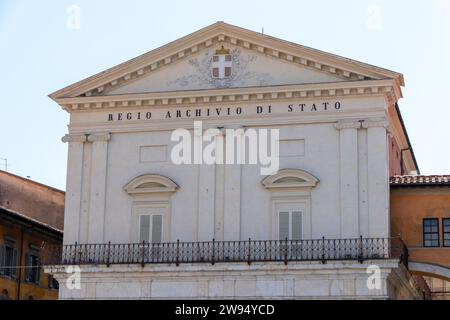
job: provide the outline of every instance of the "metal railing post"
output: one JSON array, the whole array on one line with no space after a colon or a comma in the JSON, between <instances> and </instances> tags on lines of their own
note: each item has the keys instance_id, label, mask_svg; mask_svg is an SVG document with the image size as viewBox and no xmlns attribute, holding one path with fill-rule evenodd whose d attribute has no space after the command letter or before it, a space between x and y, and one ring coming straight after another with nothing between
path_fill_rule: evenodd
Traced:
<instances>
[{"instance_id":1,"label":"metal railing post","mask_svg":"<svg viewBox=\"0 0 450 320\"><path fill-rule=\"evenodd\" d=\"M248 255L247 259L248 257L247 262L249 266L251 263L251 238L249 238L248 243Z\"/></svg>"},{"instance_id":2,"label":"metal railing post","mask_svg":"<svg viewBox=\"0 0 450 320\"><path fill-rule=\"evenodd\" d=\"M144 267L145 265L144 260L145 262L145 240L143 240L142 243L142 249L141 262L141 266Z\"/></svg>"},{"instance_id":3,"label":"metal railing post","mask_svg":"<svg viewBox=\"0 0 450 320\"><path fill-rule=\"evenodd\" d=\"M107 253L107 255L106 264L108 268L110 265L110 249L111 241L108 242Z\"/></svg>"},{"instance_id":4,"label":"metal railing post","mask_svg":"<svg viewBox=\"0 0 450 320\"><path fill-rule=\"evenodd\" d=\"M284 264L287 265L288 263L288 239L286 236L285 240L284 253Z\"/></svg>"},{"instance_id":5,"label":"metal railing post","mask_svg":"<svg viewBox=\"0 0 450 320\"><path fill-rule=\"evenodd\" d=\"M213 237L212 242L212 249L211 264L214 265L215 263L215 240Z\"/></svg>"},{"instance_id":6,"label":"metal railing post","mask_svg":"<svg viewBox=\"0 0 450 320\"><path fill-rule=\"evenodd\" d=\"M359 242L360 242L359 245L358 262L362 264L363 262L363 239L362 235L360 235Z\"/></svg>"},{"instance_id":7,"label":"metal railing post","mask_svg":"<svg viewBox=\"0 0 450 320\"><path fill-rule=\"evenodd\" d=\"M322 240L322 264L325 264L326 263L325 254L325 238L323 235Z\"/></svg>"},{"instance_id":8,"label":"metal railing post","mask_svg":"<svg viewBox=\"0 0 450 320\"><path fill-rule=\"evenodd\" d=\"M77 242L75 242L74 249L73 259L72 263L75 264L77 257Z\"/></svg>"},{"instance_id":9,"label":"metal railing post","mask_svg":"<svg viewBox=\"0 0 450 320\"><path fill-rule=\"evenodd\" d=\"M176 252L176 266L179 266L179 239L177 239Z\"/></svg>"}]
</instances>

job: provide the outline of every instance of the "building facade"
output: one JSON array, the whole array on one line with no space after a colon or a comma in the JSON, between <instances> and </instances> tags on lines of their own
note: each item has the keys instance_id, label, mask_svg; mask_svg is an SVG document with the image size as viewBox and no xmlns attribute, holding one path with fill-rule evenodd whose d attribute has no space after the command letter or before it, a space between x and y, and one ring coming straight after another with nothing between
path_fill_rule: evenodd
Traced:
<instances>
[{"instance_id":1,"label":"building facade","mask_svg":"<svg viewBox=\"0 0 450 320\"><path fill-rule=\"evenodd\" d=\"M400 234L408 247L409 255L409 268L414 275L423 277L428 285L432 299L450 299L450 175L418 176L395 176L391 178L391 226L393 234Z\"/></svg>"},{"instance_id":2,"label":"building facade","mask_svg":"<svg viewBox=\"0 0 450 320\"><path fill-rule=\"evenodd\" d=\"M50 275L45 273L41 265L45 245L61 245L63 236L64 192L0 170L0 299L22 300L37 299L58 299L58 282Z\"/></svg>"},{"instance_id":3,"label":"building facade","mask_svg":"<svg viewBox=\"0 0 450 320\"><path fill-rule=\"evenodd\" d=\"M389 209L389 175L411 173L418 170L397 103L404 82L401 74L219 22L157 49L51 94L51 98L70 114L69 133L62 139L69 144L64 236L65 247L48 269L59 281L67 281L66 265L72 264L81 267L81 286L78 290L61 289L60 298L391 298L420 298L421 294L406 267L402 241L391 235ZM369 286L368 278L375 265L380 285ZM229 147L227 141L242 141Z\"/></svg>"}]
</instances>

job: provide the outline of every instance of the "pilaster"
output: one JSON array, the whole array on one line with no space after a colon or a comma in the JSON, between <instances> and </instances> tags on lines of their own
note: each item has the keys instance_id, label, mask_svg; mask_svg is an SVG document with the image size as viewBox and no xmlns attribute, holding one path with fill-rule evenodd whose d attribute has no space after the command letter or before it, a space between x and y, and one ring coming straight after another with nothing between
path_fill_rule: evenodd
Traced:
<instances>
[{"instance_id":1,"label":"pilaster","mask_svg":"<svg viewBox=\"0 0 450 320\"><path fill-rule=\"evenodd\" d=\"M67 166L66 185L65 204L64 227L64 243L67 244L75 243L76 241L80 241L79 237L81 205L81 191L83 171L84 144L87 140L86 134L67 134L61 139L63 143L68 143L68 155Z\"/></svg>"},{"instance_id":2,"label":"pilaster","mask_svg":"<svg viewBox=\"0 0 450 320\"><path fill-rule=\"evenodd\" d=\"M342 121L336 124L335 127L339 132L339 145L340 191L340 233L342 238L355 238L359 236L359 221L358 198L358 137L357 132L361 125L359 121L346 122Z\"/></svg>"},{"instance_id":3,"label":"pilaster","mask_svg":"<svg viewBox=\"0 0 450 320\"><path fill-rule=\"evenodd\" d=\"M368 177L368 203L369 219L368 223L369 227L369 237L387 237L390 235L389 224L389 193L388 170L388 162L389 164L387 145L387 136L388 122L385 120L371 120L363 122L362 126L367 129Z\"/></svg>"},{"instance_id":4,"label":"pilaster","mask_svg":"<svg viewBox=\"0 0 450 320\"><path fill-rule=\"evenodd\" d=\"M104 236L104 225L106 197L107 160L108 141L110 140L110 133L106 133L96 134L98 133L88 135L87 140L92 143L92 158L91 162L90 193L89 214L88 231L88 243L101 243L105 241Z\"/></svg>"}]
</instances>

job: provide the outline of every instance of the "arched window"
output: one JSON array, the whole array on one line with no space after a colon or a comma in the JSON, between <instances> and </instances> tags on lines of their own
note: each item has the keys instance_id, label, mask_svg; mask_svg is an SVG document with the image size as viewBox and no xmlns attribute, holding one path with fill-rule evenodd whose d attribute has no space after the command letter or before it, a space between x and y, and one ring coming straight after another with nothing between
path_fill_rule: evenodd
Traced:
<instances>
[{"instance_id":1,"label":"arched window","mask_svg":"<svg viewBox=\"0 0 450 320\"><path fill-rule=\"evenodd\" d=\"M124 186L124 190L133 198L132 209L132 221L130 233L131 241L136 242L158 243L170 241L171 201L171 196L180 188L172 179L158 174L144 174L133 179Z\"/></svg>"},{"instance_id":2,"label":"arched window","mask_svg":"<svg viewBox=\"0 0 450 320\"><path fill-rule=\"evenodd\" d=\"M297 240L311 238L312 226L311 211L311 190L319 184L319 179L313 175L303 170L297 169L282 169L275 174L264 178L261 182L266 189L271 192L272 208L272 238L281 240L288 239Z\"/></svg>"}]
</instances>

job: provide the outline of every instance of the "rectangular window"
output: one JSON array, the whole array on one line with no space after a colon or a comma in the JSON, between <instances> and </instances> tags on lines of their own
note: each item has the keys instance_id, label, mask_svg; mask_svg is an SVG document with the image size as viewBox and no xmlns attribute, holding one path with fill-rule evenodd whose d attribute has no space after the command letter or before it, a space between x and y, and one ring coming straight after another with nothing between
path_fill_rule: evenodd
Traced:
<instances>
[{"instance_id":1,"label":"rectangular window","mask_svg":"<svg viewBox=\"0 0 450 320\"><path fill-rule=\"evenodd\" d=\"M423 219L423 246L426 247L439 247L439 222L437 218L425 218L427 219Z\"/></svg>"},{"instance_id":2,"label":"rectangular window","mask_svg":"<svg viewBox=\"0 0 450 320\"><path fill-rule=\"evenodd\" d=\"M0 248L0 274L13 278L15 278L17 273L18 257L18 252L14 240L10 241L10 240L5 239L4 244Z\"/></svg>"},{"instance_id":3,"label":"rectangular window","mask_svg":"<svg viewBox=\"0 0 450 320\"><path fill-rule=\"evenodd\" d=\"M302 228L301 211L283 211L279 213L279 239L282 240L288 239L289 240L301 240L302 236Z\"/></svg>"},{"instance_id":4,"label":"rectangular window","mask_svg":"<svg viewBox=\"0 0 450 320\"><path fill-rule=\"evenodd\" d=\"M219 60L219 56L218 55L214 55L213 58L213 62L218 62Z\"/></svg>"},{"instance_id":5,"label":"rectangular window","mask_svg":"<svg viewBox=\"0 0 450 320\"><path fill-rule=\"evenodd\" d=\"M153 243L158 243L162 242L162 215L155 214L151 215L141 215L139 221L139 228L140 232L139 236L140 242L146 241L147 243L151 241Z\"/></svg>"},{"instance_id":6,"label":"rectangular window","mask_svg":"<svg viewBox=\"0 0 450 320\"><path fill-rule=\"evenodd\" d=\"M40 264L40 260L37 254L33 252L26 255L26 280L27 282L39 284L40 278L40 273L41 269Z\"/></svg>"},{"instance_id":7,"label":"rectangular window","mask_svg":"<svg viewBox=\"0 0 450 320\"><path fill-rule=\"evenodd\" d=\"M227 62L232 60L232 56L230 55L225 55L225 61L227 61Z\"/></svg>"},{"instance_id":8,"label":"rectangular window","mask_svg":"<svg viewBox=\"0 0 450 320\"><path fill-rule=\"evenodd\" d=\"M225 77L227 77L231 76L231 67L225 67Z\"/></svg>"},{"instance_id":9,"label":"rectangular window","mask_svg":"<svg viewBox=\"0 0 450 320\"><path fill-rule=\"evenodd\" d=\"M442 220L443 238L443 246L446 247L450 247L450 218L443 218Z\"/></svg>"},{"instance_id":10,"label":"rectangular window","mask_svg":"<svg viewBox=\"0 0 450 320\"><path fill-rule=\"evenodd\" d=\"M212 72L213 77L218 78L219 76L219 68L214 68L213 67Z\"/></svg>"}]
</instances>

